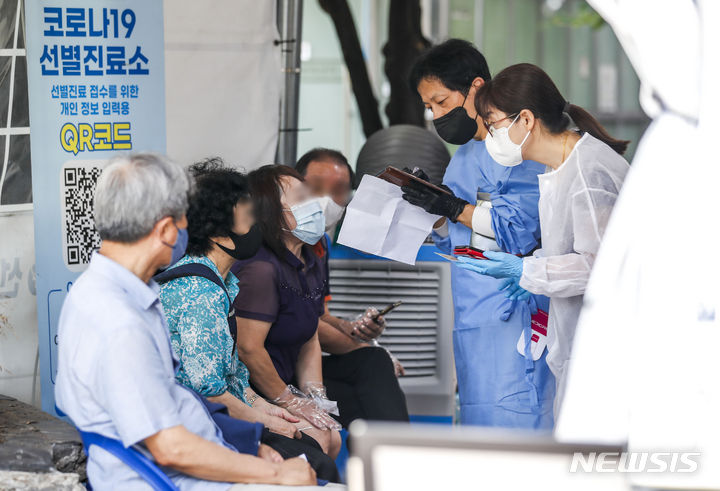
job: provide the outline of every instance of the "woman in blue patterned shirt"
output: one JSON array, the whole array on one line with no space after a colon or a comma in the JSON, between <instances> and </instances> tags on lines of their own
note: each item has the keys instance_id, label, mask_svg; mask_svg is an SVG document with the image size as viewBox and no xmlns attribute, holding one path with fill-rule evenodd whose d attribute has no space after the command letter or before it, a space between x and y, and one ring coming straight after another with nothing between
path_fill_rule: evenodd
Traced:
<instances>
[{"instance_id":1,"label":"woman in blue patterned shirt","mask_svg":"<svg viewBox=\"0 0 720 491\"><path fill-rule=\"evenodd\" d=\"M262 423L271 430L291 438L298 436L296 424L299 420L283 409L269 403L259 397L249 386L249 371L239 359L228 321L231 302L238 294L238 280L229 269L236 260L251 257L256 253L261 243L261 237L254 223L246 178L239 172L222 166L220 161L212 160L195 165L191 170L197 178L196 190L191 197L188 212L188 239L187 254L168 270L170 271L189 265L204 272L224 284L225 289L206 277L194 275L177 278L162 284L160 297L169 327L172 347L180 361L176 377L183 384L210 400L226 406L231 416L249 421Z\"/></svg>"}]
</instances>

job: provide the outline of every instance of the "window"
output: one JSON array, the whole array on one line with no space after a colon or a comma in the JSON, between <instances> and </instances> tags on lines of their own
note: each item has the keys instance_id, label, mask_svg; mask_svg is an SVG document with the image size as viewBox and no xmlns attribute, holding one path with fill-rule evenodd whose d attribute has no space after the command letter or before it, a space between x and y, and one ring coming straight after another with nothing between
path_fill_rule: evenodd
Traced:
<instances>
[{"instance_id":1,"label":"window","mask_svg":"<svg viewBox=\"0 0 720 491\"><path fill-rule=\"evenodd\" d=\"M32 209L32 198L28 93L23 0L0 0L0 212L8 212Z\"/></svg>"}]
</instances>

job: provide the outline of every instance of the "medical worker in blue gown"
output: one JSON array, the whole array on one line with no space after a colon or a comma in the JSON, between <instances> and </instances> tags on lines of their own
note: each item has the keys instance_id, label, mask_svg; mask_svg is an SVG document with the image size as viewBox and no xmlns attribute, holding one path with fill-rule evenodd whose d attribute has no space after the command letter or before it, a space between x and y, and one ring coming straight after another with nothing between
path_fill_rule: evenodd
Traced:
<instances>
[{"instance_id":1,"label":"medical worker in blue gown","mask_svg":"<svg viewBox=\"0 0 720 491\"><path fill-rule=\"evenodd\" d=\"M433 122L439 136L449 143L460 145L446 170L443 183L454 195L437 194L420 185L403 187L404 199L432 213L448 217L437 221L433 235L437 247L446 253L452 253L453 247L470 245L483 250L503 251L524 256L539 247L540 232L538 218L538 174L545 172L544 166L530 160L512 168L500 166L488 154L483 139L487 133L474 107L475 93L491 76L484 56L466 41L451 39L426 51L415 64L410 74L410 83L418 92L427 108L433 112ZM452 267L452 287L455 312L454 347L462 424L546 430L552 428L555 381L546 364L542 335L531 330L531 317L539 308L547 313L549 301L546 297L531 295L512 301L506 297L506 282ZM532 334L538 334L539 344L531 342ZM416 169L416 174L423 177L424 173Z\"/></svg>"}]
</instances>

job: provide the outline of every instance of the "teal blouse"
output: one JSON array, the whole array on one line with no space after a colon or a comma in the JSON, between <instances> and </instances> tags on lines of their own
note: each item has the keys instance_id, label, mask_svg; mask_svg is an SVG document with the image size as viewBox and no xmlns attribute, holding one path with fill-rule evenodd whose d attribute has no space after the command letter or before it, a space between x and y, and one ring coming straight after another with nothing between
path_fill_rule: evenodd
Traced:
<instances>
[{"instance_id":1,"label":"teal blouse","mask_svg":"<svg viewBox=\"0 0 720 491\"><path fill-rule=\"evenodd\" d=\"M217 396L227 392L244 401L244 391L249 385L249 370L239 359L230 334L227 319L230 307L227 297L219 286L205 278L193 276L174 279L161 286L159 296L165 313L170 334L172 348L180 361L179 369L176 375L177 380L184 385L207 397ZM221 275L213 262L205 256L199 257L185 256L172 267L194 263L207 265L222 279ZM235 298L239 292L237 276L230 272L224 282L231 298Z\"/></svg>"}]
</instances>

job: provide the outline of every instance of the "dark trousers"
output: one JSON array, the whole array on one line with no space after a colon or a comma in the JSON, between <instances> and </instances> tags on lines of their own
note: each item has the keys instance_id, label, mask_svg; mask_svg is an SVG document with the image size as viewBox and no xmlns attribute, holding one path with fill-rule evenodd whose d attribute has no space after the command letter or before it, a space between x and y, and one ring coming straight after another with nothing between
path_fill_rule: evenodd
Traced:
<instances>
[{"instance_id":1,"label":"dark trousers","mask_svg":"<svg viewBox=\"0 0 720 491\"><path fill-rule=\"evenodd\" d=\"M321 446L311 437L303 433L301 439L293 439L271 432L260 423L252 423L229 416L228 410L224 405L210 402L200 395L200 400L204 403L210 415L223 434L223 438L240 452L252 455L257 455L259 442L265 444L276 450L284 459L296 457L302 454L306 455L308 462L316 472L318 479L334 482L340 482L340 478L337 468L333 459L323 452Z\"/></svg>"},{"instance_id":2,"label":"dark trousers","mask_svg":"<svg viewBox=\"0 0 720 491\"><path fill-rule=\"evenodd\" d=\"M329 399L337 401L340 414L338 421L346 428L355 419L408 422L409 418L405 396L395 375L392 361L383 348L368 347L358 349L342 355L323 356L323 377Z\"/></svg>"},{"instance_id":3,"label":"dark trousers","mask_svg":"<svg viewBox=\"0 0 720 491\"><path fill-rule=\"evenodd\" d=\"M311 466L316 472L318 479L339 483L340 479L339 473L334 461L326 454L322 450L319 444L311 437L303 433L301 440L296 439L292 439L265 429L262 435L261 442L269 446L278 452L285 459L296 457L302 454L305 454Z\"/></svg>"}]
</instances>

